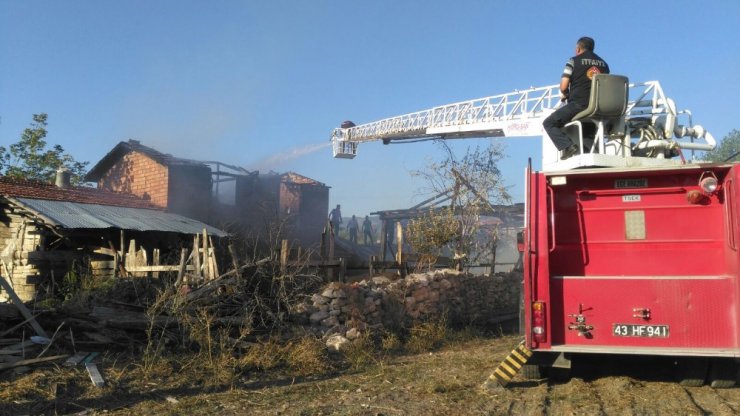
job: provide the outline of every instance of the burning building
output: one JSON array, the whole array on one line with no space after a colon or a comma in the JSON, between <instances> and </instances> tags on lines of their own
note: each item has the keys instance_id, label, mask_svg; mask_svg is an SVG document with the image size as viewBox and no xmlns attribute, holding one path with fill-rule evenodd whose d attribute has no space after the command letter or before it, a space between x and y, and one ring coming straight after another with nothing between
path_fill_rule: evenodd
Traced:
<instances>
[{"instance_id":1,"label":"burning building","mask_svg":"<svg viewBox=\"0 0 740 416\"><path fill-rule=\"evenodd\" d=\"M128 192L148 200L158 207L249 237L265 235L266 227L279 227L282 238L286 238L305 247L313 247L319 245L328 209L329 186L294 172L262 174L219 162L189 160L162 153L135 140L128 140L117 145L90 170L86 179L97 183L100 189L118 192Z\"/></svg>"}]
</instances>

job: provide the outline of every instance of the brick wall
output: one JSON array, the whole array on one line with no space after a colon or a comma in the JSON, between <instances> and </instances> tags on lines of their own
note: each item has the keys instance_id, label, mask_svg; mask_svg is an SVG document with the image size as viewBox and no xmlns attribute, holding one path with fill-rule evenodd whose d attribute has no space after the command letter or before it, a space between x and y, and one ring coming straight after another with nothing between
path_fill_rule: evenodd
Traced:
<instances>
[{"instance_id":1,"label":"brick wall","mask_svg":"<svg viewBox=\"0 0 740 416\"><path fill-rule=\"evenodd\" d=\"M149 200L156 205L165 208L168 204L168 189L169 183L167 166L161 164L142 153L134 151L125 155L112 166L98 182L98 187L109 191L130 193Z\"/></svg>"}]
</instances>

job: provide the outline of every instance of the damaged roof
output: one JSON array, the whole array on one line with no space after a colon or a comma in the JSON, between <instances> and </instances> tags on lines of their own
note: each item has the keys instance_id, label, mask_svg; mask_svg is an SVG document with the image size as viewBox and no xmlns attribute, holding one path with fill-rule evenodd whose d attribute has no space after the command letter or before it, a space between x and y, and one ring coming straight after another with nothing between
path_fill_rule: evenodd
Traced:
<instances>
[{"instance_id":1,"label":"damaged roof","mask_svg":"<svg viewBox=\"0 0 740 416\"><path fill-rule=\"evenodd\" d=\"M137 208L158 209L150 201L142 199L132 194L118 193L90 187L79 187L61 188L53 184L41 181L9 178L0 176L0 196L11 197L24 197L37 199L65 201Z\"/></svg>"},{"instance_id":2,"label":"damaged roof","mask_svg":"<svg viewBox=\"0 0 740 416\"><path fill-rule=\"evenodd\" d=\"M196 220L164 211L150 202L130 194L117 193L89 187L60 188L53 184L39 181L0 177L0 202L7 201L29 212L51 226L72 229L100 229L117 228L126 230L172 232L187 234L198 234L205 228L210 235L227 236L226 232Z\"/></svg>"},{"instance_id":3,"label":"damaged roof","mask_svg":"<svg viewBox=\"0 0 740 416\"><path fill-rule=\"evenodd\" d=\"M25 198L8 198L11 202L26 209L49 225L69 229L105 229L112 228L128 230L170 232L186 234L198 234L205 228L209 234L221 237L227 236L226 232L198 221L176 214L158 210L63 201L59 201Z\"/></svg>"},{"instance_id":4,"label":"damaged roof","mask_svg":"<svg viewBox=\"0 0 740 416\"><path fill-rule=\"evenodd\" d=\"M181 166L195 166L210 169L202 162L180 158L160 152L150 147L142 145L139 141L130 139L130 140L120 142L109 152L94 166L90 169L85 178L88 181L97 181L102 178L109 169L120 159L126 154L134 151L142 153L159 163L166 166L180 165Z\"/></svg>"}]
</instances>

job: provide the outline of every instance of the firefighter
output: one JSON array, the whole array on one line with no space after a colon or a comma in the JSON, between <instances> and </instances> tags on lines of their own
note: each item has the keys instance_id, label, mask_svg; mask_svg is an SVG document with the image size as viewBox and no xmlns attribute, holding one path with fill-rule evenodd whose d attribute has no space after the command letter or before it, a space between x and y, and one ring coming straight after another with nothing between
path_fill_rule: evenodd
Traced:
<instances>
[{"instance_id":1,"label":"firefighter","mask_svg":"<svg viewBox=\"0 0 740 416\"><path fill-rule=\"evenodd\" d=\"M342 222L341 207L338 203L335 209L331 210L329 216L329 220L332 226L332 230L334 235L338 235L340 226Z\"/></svg>"},{"instance_id":2,"label":"firefighter","mask_svg":"<svg viewBox=\"0 0 740 416\"><path fill-rule=\"evenodd\" d=\"M348 223L347 227L349 232L349 238L351 243L357 244L357 240L359 225L355 215L352 215L352 217Z\"/></svg>"},{"instance_id":3,"label":"firefighter","mask_svg":"<svg viewBox=\"0 0 740 416\"><path fill-rule=\"evenodd\" d=\"M543 127L558 150L562 152L561 160L565 160L579 152L578 146L571 141L562 129L576 115L588 107L593 76L597 74L609 74L609 66L603 59L594 53L595 41L589 37L582 37L577 41L575 49L576 55L569 59L565 66L560 83L560 95L561 101L568 101L543 121Z\"/></svg>"},{"instance_id":4,"label":"firefighter","mask_svg":"<svg viewBox=\"0 0 740 416\"><path fill-rule=\"evenodd\" d=\"M373 237L372 232L373 234L373 229L372 224L369 218L370 217L366 215L366 216L363 222L362 226L364 238L364 244L367 245L372 244L374 240Z\"/></svg>"}]
</instances>

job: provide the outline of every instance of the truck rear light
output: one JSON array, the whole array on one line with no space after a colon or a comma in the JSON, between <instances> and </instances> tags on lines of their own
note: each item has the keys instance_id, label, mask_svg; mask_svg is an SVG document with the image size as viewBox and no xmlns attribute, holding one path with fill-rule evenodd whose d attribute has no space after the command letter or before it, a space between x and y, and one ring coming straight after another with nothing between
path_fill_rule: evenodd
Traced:
<instances>
[{"instance_id":1,"label":"truck rear light","mask_svg":"<svg viewBox=\"0 0 740 416\"><path fill-rule=\"evenodd\" d=\"M705 194L710 195L718 190L719 186L719 182L716 176L712 171L706 171L702 173L699 181L699 185L702 190Z\"/></svg>"},{"instance_id":2,"label":"truck rear light","mask_svg":"<svg viewBox=\"0 0 740 416\"><path fill-rule=\"evenodd\" d=\"M703 193L697 190L690 190L686 195L687 201L692 204L704 204L706 200L708 200L707 196Z\"/></svg>"},{"instance_id":3,"label":"truck rear light","mask_svg":"<svg viewBox=\"0 0 740 416\"><path fill-rule=\"evenodd\" d=\"M700 185L703 191L707 193L712 193L716 191L718 187L718 182L716 178L710 177L708 177L703 179L700 183Z\"/></svg>"},{"instance_id":4,"label":"truck rear light","mask_svg":"<svg viewBox=\"0 0 740 416\"><path fill-rule=\"evenodd\" d=\"M536 301L532 303L532 330L533 340L539 343L546 342L547 337L545 323L545 303L540 301Z\"/></svg>"}]
</instances>

